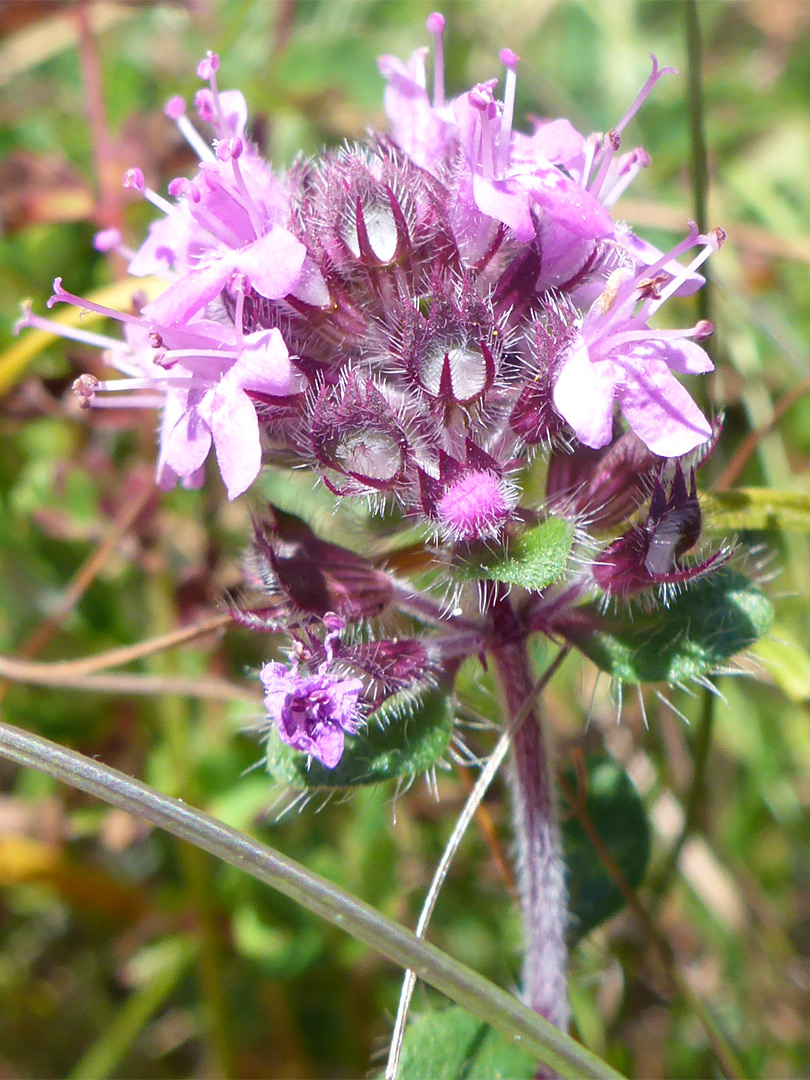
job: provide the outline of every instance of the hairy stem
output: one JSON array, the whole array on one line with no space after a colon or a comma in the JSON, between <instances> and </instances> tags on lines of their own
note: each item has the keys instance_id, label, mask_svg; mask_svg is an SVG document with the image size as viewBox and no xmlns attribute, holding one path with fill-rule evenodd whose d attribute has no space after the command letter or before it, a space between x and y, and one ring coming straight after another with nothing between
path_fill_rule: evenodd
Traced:
<instances>
[{"instance_id":1,"label":"hairy stem","mask_svg":"<svg viewBox=\"0 0 810 1080\"><path fill-rule=\"evenodd\" d=\"M530 1007L561 1029L567 1029L570 1015L566 987L566 941L567 903L561 842L552 777L538 706L534 705L514 735L512 747L510 776L513 794L518 880L526 937L523 977L523 998ZM517 714L532 689L533 680L524 641L503 632L506 642L491 651L507 722ZM506 599L500 601L502 633L514 617Z\"/></svg>"},{"instance_id":2,"label":"hairy stem","mask_svg":"<svg viewBox=\"0 0 810 1080\"><path fill-rule=\"evenodd\" d=\"M562 1029L567 1029L569 1018L566 984L566 951L565 934L567 910L563 860L555 801L539 714L535 708L524 722L513 741L510 773L513 791L519 887L526 931L526 948L523 973L523 998L531 1008Z\"/></svg>"},{"instance_id":3,"label":"hairy stem","mask_svg":"<svg viewBox=\"0 0 810 1080\"><path fill-rule=\"evenodd\" d=\"M442 886L449 870L450 864L491 783L510 749L515 732L531 709L538 695L561 665L570 650L567 646L562 648L548 668L531 689L530 695L525 699L500 738L469 795L435 872L417 924L416 933L418 937L424 937ZM385 1076L387 1080L396 1078L407 1016L416 982L416 976L412 970L408 970L404 978Z\"/></svg>"}]
</instances>

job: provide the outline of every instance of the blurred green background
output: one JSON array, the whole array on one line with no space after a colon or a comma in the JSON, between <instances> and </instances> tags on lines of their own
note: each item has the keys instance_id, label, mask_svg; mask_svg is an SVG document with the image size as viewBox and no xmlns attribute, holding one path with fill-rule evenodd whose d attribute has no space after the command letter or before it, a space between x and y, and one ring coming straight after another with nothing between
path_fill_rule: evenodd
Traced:
<instances>
[{"instance_id":1,"label":"blurred green background","mask_svg":"<svg viewBox=\"0 0 810 1080\"><path fill-rule=\"evenodd\" d=\"M93 800L0 762L0 1077L349 1077L366 1075L385 1048L401 973L256 882ZM576 1034L630 1077L702 1077L722 1074L699 1008L706 1003L743 1076L784 1077L810 1074L810 851L808 825L810 794L810 550L804 533L742 533L751 571L768 575L778 614L773 636L759 646L754 680L723 679L708 762L696 789L691 780L702 698L677 692L671 698L690 724L651 695L625 697L620 724L610 687L586 663L570 659L547 693L547 709L564 766L580 752L608 753L625 767L644 799L653 828L653 864L639 896L669 944L687 992L672 990L640 921L625 910L580 941L571 960ZM20 3L0 4L0 330L6 350L21 298L42 312L55 275L81 295L116 280L122 268L91 248L98 226L118 223L135 246L154 212L119 188L124 169L140 164L154 189L193 168L193 159L160 108L170 94L194 95L196 63L209 48L221 54L220 85L245 92L256 138L279 165L385 123L377 54L405 56L428 40L423 24L434 5L415 0L190 0L174 3ZM68 387L93 362L85 347L56 343L23 367L0 353L0 653L47 660L78 658L154 637L222 611L222 597L239 579L251 499L228 504L215 474L203 491L150 495L155 417L116 411L79 415ZM457 768L440 773L438 803L421 779L397 800L387 788L278 815L290 800L258 768L256 670L276 647L270 637L231 630L143 659L127 670L156 678L214 679L220 698L194 699L164 692L138 695L1 684L4 719L82 750L251 831L411 926L467 788ZM719 476L746 435L769 425L775 406L807 379L810 318L810 5L802 0L697 3L704 42L705 125L710 169L709 223L724 226L730 239L711 265L715 374L708 382L708 402L727 411L727 427L704 484ZM686 4L680 0L459 0L445 4L449 92L499 74L498 51L507 45L520 53L517 114L566 115L581 131L606 130L620 118L649 73L649 53L682 72L663 81L624 138L647 147L653 161L615 211L657 244L673 244L694 212L686 83ZM431 939L508 988L520 979L520 928L490 840L474 825L458 856L434 917ZM809 493L810 402L803 396L759 442L741 482ZM491 691L473 666L462 681L461 705L495 720ZM508 851L508 805L498 783L487 801L495 829ZM667 873L667 854L691 797L695 809L675 873ZM470 727L463 739L479 755L492 745L493 733ZM672 317L694 321L693 300ZM417 1013L435 999L418 990Z\"/></svg>"}]
</instances>

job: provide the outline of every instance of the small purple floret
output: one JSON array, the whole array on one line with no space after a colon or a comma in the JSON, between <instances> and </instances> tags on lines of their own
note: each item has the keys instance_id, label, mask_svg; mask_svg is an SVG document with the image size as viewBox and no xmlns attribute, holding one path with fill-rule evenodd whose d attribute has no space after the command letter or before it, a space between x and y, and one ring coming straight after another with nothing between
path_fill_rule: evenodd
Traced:
<instances>
[{"instance_id":1,"label":"small purple floret","mask_svg":"<svg viewBox=\"0 0 810 1080\"><path fill-rule=\"evenodd\" d=\"M334 768L340 760L344 749L345 734L356 734L362 725L357 713L358 698L364 686L359 678L342 678L323 671L311 676L298 675L297 665L290 669L280 663L267 663L262 667L261 678L266 691L265 707L278 732L280 738L287 744L318 759L326 768Z\"/></svg>"}]
</instances>

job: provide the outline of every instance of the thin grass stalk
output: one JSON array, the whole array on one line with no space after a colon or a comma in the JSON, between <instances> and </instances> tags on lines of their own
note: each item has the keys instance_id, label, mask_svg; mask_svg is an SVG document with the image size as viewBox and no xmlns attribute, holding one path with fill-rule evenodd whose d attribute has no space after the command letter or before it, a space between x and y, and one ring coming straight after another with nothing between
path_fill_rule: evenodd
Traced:
<instances>
[{"instance_id":1,"label":"thin grass stalk","mask_svg":"<svg viewBox=\"0 0 810 1080\"><path fill-rule=\"evenodd\" d=\"M418 977L484 1021L567 1078L589 1077L598 1080L620 1080L621 1074L545 1020L513 996L342 889L290 859L179 800L173 799L118 771L40 737L0 721L0 756L40 771L141 818L205 850L216 857L260 880L375 950L403 968L412 968Z\"/></svg>"}]
</instances>

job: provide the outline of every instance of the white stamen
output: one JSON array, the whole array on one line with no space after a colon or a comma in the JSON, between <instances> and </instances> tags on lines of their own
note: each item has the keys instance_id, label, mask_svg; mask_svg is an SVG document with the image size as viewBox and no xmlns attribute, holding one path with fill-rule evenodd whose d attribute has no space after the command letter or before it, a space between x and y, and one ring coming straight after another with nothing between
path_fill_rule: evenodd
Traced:
<instances>
[{"instance_id":1,"label":"white stamen","mask_svg":"<svg viewBox=\"0 0 810 1080\"><path fill-rule=\"evenodd\" d=\"M684 268L676 262L681 272L678 276L674 274L672 279L661 292L660 296L652 302L648 310L648 317L654 314L669 297L673 295L686 279L698 269L718 248L715 244L709 242L688 266Z\"/></svg>"},{"instance_id":2,"label":"white stamen","mask_svg":"<svg viewBox=\"0 0 810 1080\"><path fill-rule=\"evenodd\" d=\"M180 132L197 155L200 160L212 162L216 160L213 151L193 125L186 114L184 114L176 118L175 122Z\"/></svg>"}]
</instances>

